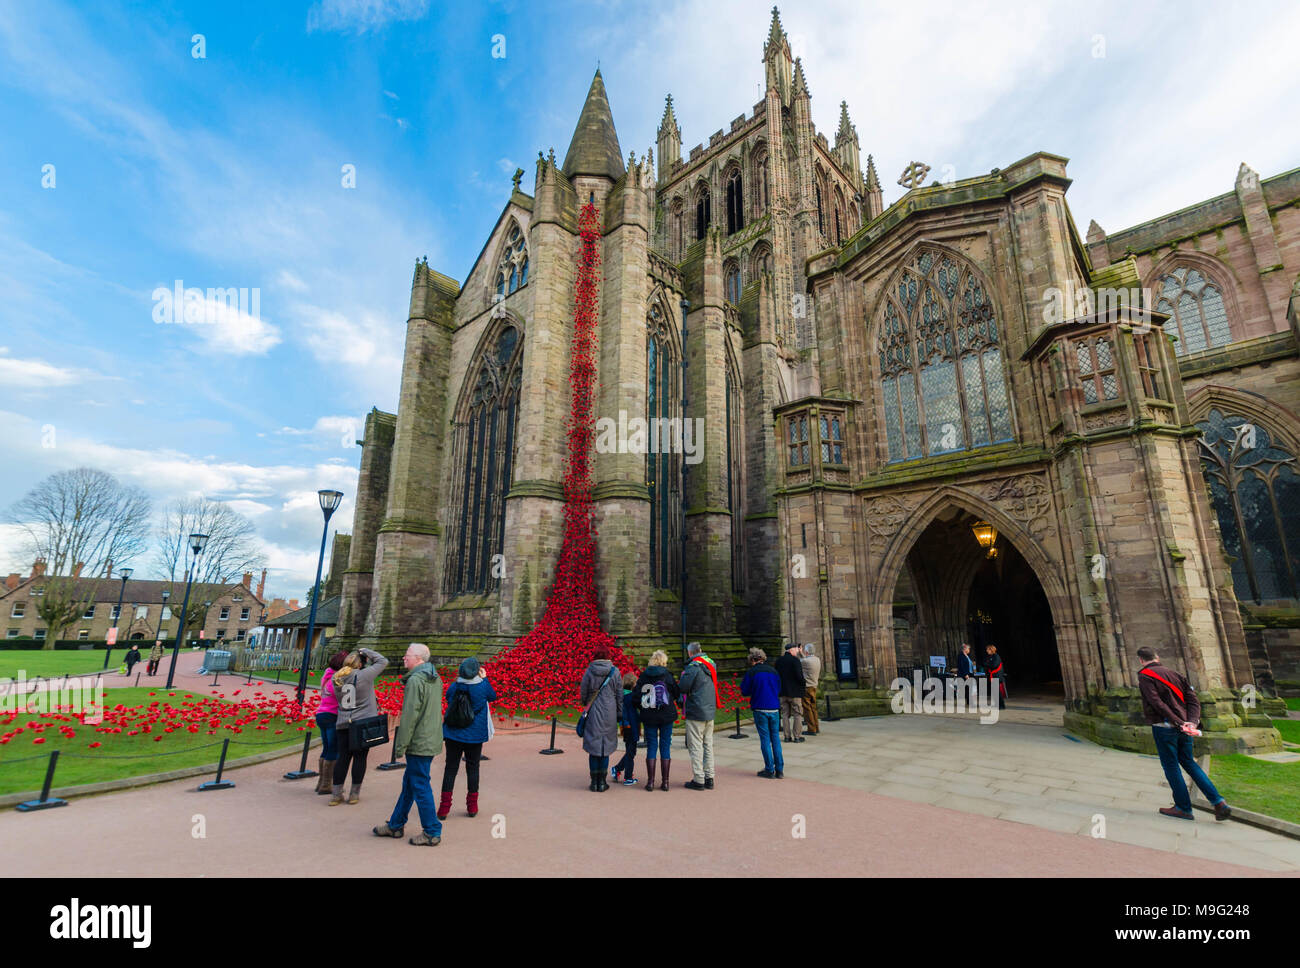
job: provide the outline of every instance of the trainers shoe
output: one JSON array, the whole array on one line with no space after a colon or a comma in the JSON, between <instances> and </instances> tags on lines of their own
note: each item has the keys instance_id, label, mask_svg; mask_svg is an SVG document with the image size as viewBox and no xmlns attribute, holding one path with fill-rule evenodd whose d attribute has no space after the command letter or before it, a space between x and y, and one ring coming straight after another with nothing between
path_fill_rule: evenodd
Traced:
<instances>
[{"instance_id":1,"label":"trainers shoe","mask_svg":"<svg viewBox=\"0 0 1300 968\"><path fill-rule=\"evenodd\" d=\"M768 778L774 778L775 774L771 771L765 769L758 771L756 775L759 777Z\"/></svg>"},{"instance_id":2,"label":"trainers shoe","mask_svg":"<svg viewBox=\"0 0 1300 968\"><path fill-rule=\"evenodd\" d=\"M784 777L783 771L777 770L775 773L775 778L779 779L783 779Z\"/></svg>"},{"instance_id":3,"label":"trainers shoe","mask_svg":"<svg viewBox=\"0 0 1300 968\"><path fill-rule=\"evenodd\" d=\"M1214 805L1215 821L1222 821L1226 820L1232 815L1232 811L1229 805L1224 800Z\"/></svg>"},{"instance_id":4,"label":"trainers shoe","mask_svg":"<svg viewBox=\"0 0 1300 968\"><path fill-rule=\"evenodd\" d=\"M1169 807L1160 808L1158 812L1163 815L1180 819L1189 820L1194 820L1194 815L1189 811L1184 811L1174 806Z\"/></svg>"},{"instance_id":5,"label":"trainers shoe","mask_svg":"<svg viewBox=\"0 0 1300 968\"><path fill-rule=\"evenodd\" d=\"M404 834L404 827L392 828L386 823L373 828L374 835L381 837L401 838Z\"/></svg>"},{"instance_id":6,"label":"trainers shoe","mask_svg":"<svg viewBox=\"0 0 1300 968\"><path fill-rule=\"evenodd\" d=\"M703 790L708 788L703 784L698 783L693 779L684 783L683 786L688 789L697 790Z\"/></svg>"},{"instance_id":7,"label":"trainers shoe","mask_svg":"<svg viewBox=\"0 0 1300 968\"><path fill-rule=\"evenodd\" d=\"M420 834L409 839L408 843L412 845L421 846L436 846L440 844L441 837L431 837L422 831Z\"/></svg>"},{"instance_id":8,"label":"trainers shoe","mask_svg":"<svg viewBox=\"0 0 1300 968\"><path fill-rule=\"evenodd\" d=\"M622 785L629 786L635 785L638 781L632 776L628 776L627 778L622 781Z\"/></svg>"}]
</instances>

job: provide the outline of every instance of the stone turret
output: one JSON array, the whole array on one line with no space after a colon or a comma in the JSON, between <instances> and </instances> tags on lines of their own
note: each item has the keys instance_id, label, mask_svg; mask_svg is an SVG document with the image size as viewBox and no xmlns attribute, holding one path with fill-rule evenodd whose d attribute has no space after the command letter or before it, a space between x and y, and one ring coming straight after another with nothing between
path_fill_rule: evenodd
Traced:
<instances>
[{"instance_id":1,"label":"stone turret","mask_svg":"<svg viewBox=\"0 0 1300 968\"><path fill-rule=\"evenodd\" d=\"M667 177L681 160L681 131L674 114L672 97L670 93L666 99L665 111L660 123L657 136L658 160L657 176L661 180Z\"/></svg>"}]
</instances>

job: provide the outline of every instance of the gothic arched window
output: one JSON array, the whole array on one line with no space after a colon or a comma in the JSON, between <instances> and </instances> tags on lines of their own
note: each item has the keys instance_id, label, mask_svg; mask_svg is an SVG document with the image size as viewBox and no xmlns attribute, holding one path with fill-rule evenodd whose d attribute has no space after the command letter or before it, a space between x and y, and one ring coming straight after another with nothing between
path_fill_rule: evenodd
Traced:
<instances>
[{"instance_id":1,"label":"gothic arched window","mask_svg":"<svg viewBox=\"0 0 1300 968\"><path fill-rule=\"evenodd\" d=\"M726 461L728 508L731 518L731 556L733 593L743 593L745 582L743 457L742 382L729 357L726 373L725 388L727 423L727 448Z\"/></svg>"},{"instance_id":2,"label":"gothic arched window","mask_svg":"<svg viewBox=\"0 0 1300 968\"><path fill-rule=\"evenodd\" d=\"M1196 426L1203 432L1199 439L1202 467L1219 524L1224 547L1230 557L1234 588L1238 599L1258 602L1300 599L1300 476L1295 455L1274 444L1267 430L1241 416L1227 416L1215 409Z\"/></svg>"},{"instance_id":3,"label":"gothic arched window","mask_svg":"<svg viewBox=\"0 0 1300 968\"><path fill-rule=\"evenodd\" d=\"M455 476L451 506L455 509L444 586L449 597L468 592L486 592L500 573L493 570L493 556L503 553L505 497L511 485L522 367L522 342L519 330L509 325L504 326L482 357L468 384L461 419L457 421L456 466L461 469Z\"/></svg>"},{"instance_id":4,"label":"gothic arched window","mask_svg":"<svg viewBox=\"0 0 1300 968\"><path fill-rule=\"evenodd\" d=\"M1176 347L1176 354L1183 355L1230 343L1232 338L1226 306L1220 288L1200 271L1190 266L1178 266L1159 280L1156 310L1172 316L1167 326L1173 326L1179 338Z\"/></svg>"},{"instance_id":5,"label":"gothic arched window","mask_svg":"<svg viewBox=\"0 0 1300 968\"><path fill-rule=\"evenodd\" d=\"M878 327L877 351L884 404L886 436L890 463L1012 440L1013 431L995 313L983 282L970 266L943 252L923 250L903 267L887 290Z\"/></svg>"},{"instance_id":6,"label":"gothic arched window","mask_svg":"<svg viewBox=\"0 0 1300 968\"><path fill-rule=\"evenodd\" d=\"M647 447L646 464L646 481L650 497L650 570L653 588L674 588L680 573L681 482L681 452L668 447L670 427L681 429L680 359L668 316L657 301L651 306L647 319L647 418L654 441L654 428L659 427L657 447Z\"/></svg>"},{"instance_id":7,"label":"gothic arched window","mask_svg":"<svg viewBox=\"0 0 1300 968\"><path fill-rule=\"evenodd\" d=\"M728 301L738 306L740 302L741 290L741 273L739 265L735 260L729 260L724 267L725 296Z\"/></svg>"},{"instance_id":8,"label":"gothic arched window","mask_svg":"<svg viewBox=\"0 0 1300 968\"><path fill-rule=\"evenodd\" d=\"M673 258L679 262L683 257L685 250L683 228L684 223L683 204L681 198L675 198L671 205L669 230L670 238L669 248Z\"/></svg>"},{"instance_id":9,"label":"gothic arched window","mask_svg":"<svg viewBox=\"0 0 1300 968\"><path fill-rule=\"evenodd\" d=\"M695 241L703 239L707 230L711 223L711 195L706 185L701 184L697 190L695 203L696 211L696 228Z\"/></svg>"},{"instance_id":10,"label":"gothic arched window","mask_svg":"<svg viewBox=\"0 0 1300 968\"><path fill-rule=\"evenodd\" d=\"M742 182L739 168L733 168L726 178L726 201L727 235L733 234L741 230L744 224Z\"/></svg>"},{"instance_id":11,"label":"gothic arched window","mask_svg":"<svg viewBox=\"0 0 1300 968\"><path fill-rule=\"evenodd\" d=\"M773 273L772 250L765 242L754 247L751 259L752 271L755 276L764 273Z\"/></svg>"},{"instance_id":12,"label":"gothic arched window","mask_svg":"<svg viewBox=\"0 0 1300 968\"><path fill-rule=\"evenodd\" d=\"M823 208L823 195L820 176L815 176L814 186L818 222L818 230L823 236L825 233L825 220Z\"/></svg>"},{"instance_id":13,"label":"gothic arched window","mask_svg":"<svg viewBox=\"0 0 1300 968\"><path fill-rule=\"evenodd\" d=\"M841 244L846 224L844 216L844 198L842 192L837 185L835 193L835 208L834 215L835 241L836 245Z\"/></svg>"},{"instance_id":14,"label":"gothic arched window","mask_svg":"<svg viewBox=\"0 0 1300 968\"><path fill-rule=\"evenodd\" d=\"M512 222L498 267L495 290L499 299L513 293L527 282L528 268L528 257L526 243L523 233L516 222Z\"/></svg>"}]
</instances>

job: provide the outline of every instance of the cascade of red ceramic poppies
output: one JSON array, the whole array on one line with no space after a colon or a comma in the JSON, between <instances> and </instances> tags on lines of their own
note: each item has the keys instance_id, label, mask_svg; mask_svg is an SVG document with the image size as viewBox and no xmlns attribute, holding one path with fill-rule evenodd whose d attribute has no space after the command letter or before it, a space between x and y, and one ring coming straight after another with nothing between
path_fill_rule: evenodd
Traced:
<instances>
[{"instance_id":1,"label":"cascade of red ceramic poppies","mask_svg":"<svg viewBox=\"0 0 1300 968\"><path fill-rule=\"evenodd\" d=\"M600 228L597 208L589 202L580 210L580 242L570 359L570 412L566 424L568 449L564 480L564 535L544 613L537 625L490 665L489 672L504 709L534 710L576 703L578 682L596 646L608 647L617 667L630 672L635 666L600 625L595 577L595 527L593 518L591 466L594 437L595 356L599 305Z\"/></svg>"}]
</instances>

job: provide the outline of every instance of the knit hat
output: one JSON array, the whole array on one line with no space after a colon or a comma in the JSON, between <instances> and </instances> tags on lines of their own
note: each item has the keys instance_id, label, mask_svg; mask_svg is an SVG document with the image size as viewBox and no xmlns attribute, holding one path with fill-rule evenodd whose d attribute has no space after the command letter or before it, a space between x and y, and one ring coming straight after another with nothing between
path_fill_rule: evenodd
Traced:
<instances>
[{"instance_id":1,"label":"knit hat","mask_svg":"<svg viewBox=\"0 0 1300 968\"><path fill-rule=\"evenodd\" d=\"M458 670L458 677L465 679L473 679L480 673L480 664L478 660L472 656L462 661Z\"/></svg>"}]
</instances>

